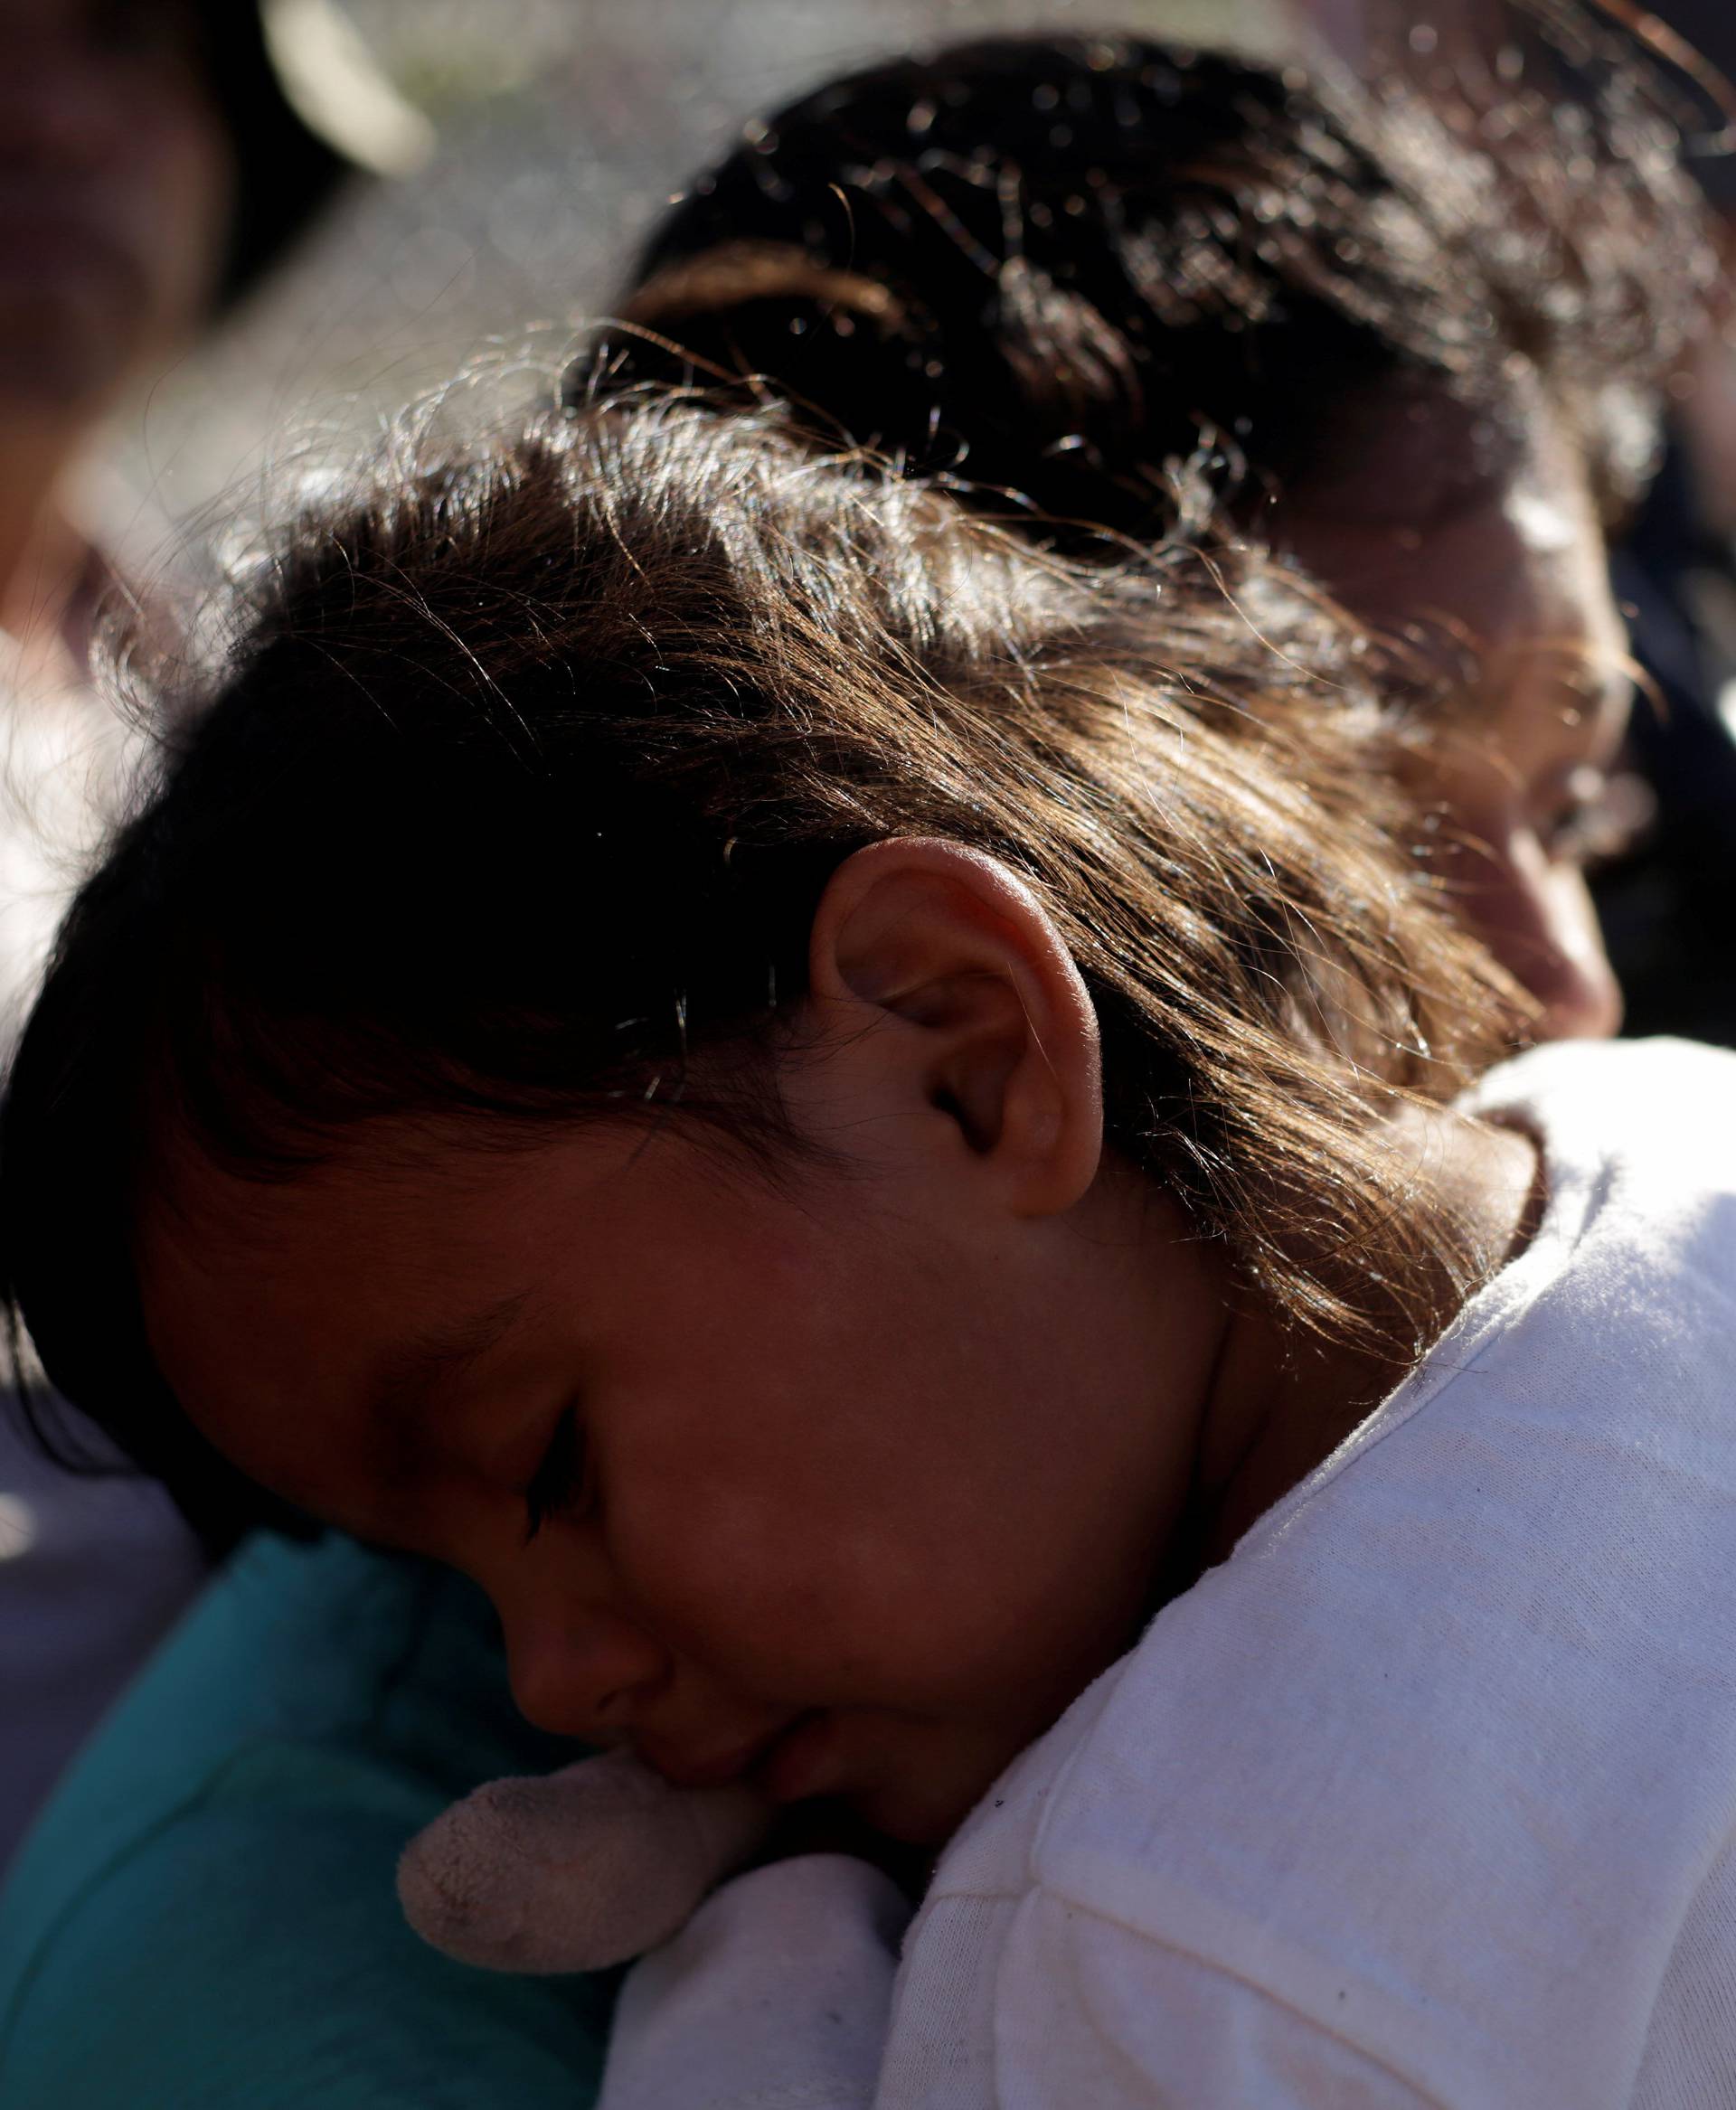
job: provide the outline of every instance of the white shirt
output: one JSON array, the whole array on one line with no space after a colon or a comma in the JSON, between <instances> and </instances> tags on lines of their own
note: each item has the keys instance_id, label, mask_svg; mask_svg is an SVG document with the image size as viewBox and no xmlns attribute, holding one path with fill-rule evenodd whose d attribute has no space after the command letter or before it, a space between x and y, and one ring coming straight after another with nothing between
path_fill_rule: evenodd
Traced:
<instances>
[{"instance_id":1,"label":"white shirt","mask_svg":"<svg viewBox=\"0 0 1736 2110\"><path fill-rule=\"evenodd\" d=\"M1451 2105L1451 2110L1730 2110L1736 2085L1736 1057L1673 1043L1555 1046L1495 1072L1471 1104L1523 1122L1543 1140L1550 1199L1531 1246L1470 1303L1425 1361L1339 1449L1269 1512L1010 1768L950 1843L893 1968L890 1887L862 1865L834 1858L769 1867L728 1887L627 1982L601 2110L1109 2110Z\"/></svg>"}]
</instances>

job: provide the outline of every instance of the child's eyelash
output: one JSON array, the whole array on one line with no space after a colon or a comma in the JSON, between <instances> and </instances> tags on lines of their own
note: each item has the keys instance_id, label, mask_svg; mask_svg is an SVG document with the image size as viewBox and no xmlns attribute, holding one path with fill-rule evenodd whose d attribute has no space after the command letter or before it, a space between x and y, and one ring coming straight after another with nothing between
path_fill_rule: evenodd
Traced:
<instances>
[{"instance_id":1,"label":"child's eyelash","mask_svg":"<svg viewBox=\"0 0 1736 2110\"><path fill-rule=\"evenodd\" d=\"M562 1414L545 1453L524 1493L526 1520L525 1544L533 1542L550 1516L580 1507L588 1493L588 1452L576 1409L569 1407Z\"/></svg>"}]
</instances>

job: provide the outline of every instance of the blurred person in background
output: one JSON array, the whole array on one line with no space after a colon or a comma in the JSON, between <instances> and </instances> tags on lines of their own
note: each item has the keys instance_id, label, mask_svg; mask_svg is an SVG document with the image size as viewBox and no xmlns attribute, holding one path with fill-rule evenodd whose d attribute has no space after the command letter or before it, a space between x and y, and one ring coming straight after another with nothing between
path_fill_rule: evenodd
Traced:
<instances>
[{"instance_id":1,"label":"blurred person in background","mask_svg":"<svg viewBox=\"0 0 1736 2110\"><path fill-rule=\"evenodd\" d=\"M80 512L77 484L107 419L259 282L351 173L354 159L289 102L272 61L307 52L307 8L298 48L243 0L0 0L0 1006L14 1018L30 994L68 889L125 784L127 744L111 708L88 686L88 657L99 606L110 592L137 600ZM152 1484L104 1469L118 1465L67 1416L52 1431L58 1449L89 1472L76 1476L44 1458L12 1400L0 1404L0 1872L56 1773L204 1577L207 1549ZM342 82L327 81L331 110L342 108Z\"/></svg>"},{"instance_id":2,"label":"blurred person in background","mask_svg":"<svg viewBox=\"0 0 1736 2110\"><path fill-rule=\"evenodd\" d=\"M1684 113L1697 99L1685 164L1706 193L1726 261L1726 282L1712 325L1671 374L1662 464L1636 511L1615 523L1614 589L1630 629L1642 693L1621 766L1631 840L1594 875L1592 891L1610 958L1626 996L1626 1031L1635 1034L1671 1033L1736 1045L1736 363L1729 309L1728 263L1736 234L1736 12L1728 0L1646 0L1644 34L1684 79ZM1364 74L1397 60L1412 82L1450 107L1470 80L1498 71L1508 18L1501 0L1299 0L1298 17L1335 54Z\"/></svg>"},{"instance_id":3,"label":"blurred person in background","mask_svg":"<svg viewBox=\"0 0 1736 2110\"><path fill-rule=\"evenodd\" d=\"M736 151L702 174L651 240L596 372L575 372L573 393L641 378L758 374L808 408L817 426L973 482L1001 510L1010 490L1034 510L1145 541L1169 524L1177 465L1204 456L1241 532L1278 543L1367 623L1434 664L1440 697L1415 749L1429 852L1470 921L1539 1003L1547 1038L1613 1032L1621 1003L1586 884L1587 864L1624 840L1611 783L1632 701L1625 638L1609 586L1606 532L1628 513L1652 469L1661 394L1704 327L1715 255L1680 155L1667 90L1639 42L1588 9L1543 3L1501 10L1524 65L1433 104L1392 69L1371 98L1246 61L1132 39L999 39L860 72L752 122Z\"/></svg>"},{"instance_id":4,"label":"blurred person in background","mask_svg":"<svg viewBox=\"0 0 1736 2110\"><path fill-rule=\"evenodd\" d=\"M1656 811L1633 855L1612 865L1598 891L1610 948L1628 992L1631 1030L1681 1034L1736 1046L1736 353L1727 312L1722 328L1708 336L1677 381L1663 468L1618 551L1615 585L1630 615L1636 652L1653 692L1650 706L1637 713L1632 736L1633 763L1654 796ZM1711 84L1729 103L1731 127L1736 122L1736 12L1727 0L1653 0L1647 10L1721 78ZM1690 163L1720 223L1726 263L1736 254L1736 131L1714 125Z\"/></svg>"}]
</instances>

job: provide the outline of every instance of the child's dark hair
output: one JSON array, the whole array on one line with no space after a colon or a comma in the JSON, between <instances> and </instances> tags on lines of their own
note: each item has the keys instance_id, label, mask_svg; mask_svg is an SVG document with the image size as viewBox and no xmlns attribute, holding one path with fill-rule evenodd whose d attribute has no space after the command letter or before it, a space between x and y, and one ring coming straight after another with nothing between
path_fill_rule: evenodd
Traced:
<instances>
[{"instance_id":1,"label":"child's dark hair","mask_svg":"<svg viewBox=\"0 0 1736 2110\"><path fill-rule=\"evenodd\" d=\"M397 448L344 501L297 520L238 601L232 642L202 694L168 683L160 781L72 907L14 1063L0 1123L0 1289L51 1380L210 1523L241 1514L246 1493L183 1420L152 1365L129 1248L139 1199L188 1146L247 1179L288 1182L379 1120L459 1121L481 1148L526 1147L571 1119L688 1120L773 1169L788 1149L771 1061L800 1013L810 918L830 873L853 849L892 834L934 832L990 851L1020 871L1055 915L1101 1018L1110 1144L1173 1191L1288 1319L1411 1346L1437 1327L1465 1286L1453 1240L1373 1134L1392 1091L1448 1092L1495 1049L1504 990L1392 843L1390 722L1361 689L1354 639L1278 573L1228 546L1161 548L1115 573L1045 558L936 491L853 458L819 460L769 412L731 419L699 403L647 400L541 419L512 441L413 460Z\"/></svg>"},{"instance_id":2,"label":"child's dark hair","mask_svg":"<svg viewBox=\"0 0 1736 2110\"><path fill-rule=\"evenodd\" d=\"M568 379L573 399L618 379L758 373L837 432L910 464L1024 494L1039 513L1146 536L1165 523L1169 467L1208 444L1252 469L1243 497L1316 485L1329 509L1367 506L1373 520L1420 527L1509 464L1533 372L1582 442L1605 512L1621 513L1646 476L1656 432L1650 395L1703 321L1719 266L1694 190L1679 167L1680 112L1642 44L1605 16L1562 0L1508 9L1522 66L1424 93L1395 73L1377 98L1241 58L1132 37L1005 37L896 60L829 84L747 128L735 149L696 181L651 239L618 308L625 320ZM1413 432L1418 393L1467 414L1432 432Z\"/></svg>"}]
</instances>

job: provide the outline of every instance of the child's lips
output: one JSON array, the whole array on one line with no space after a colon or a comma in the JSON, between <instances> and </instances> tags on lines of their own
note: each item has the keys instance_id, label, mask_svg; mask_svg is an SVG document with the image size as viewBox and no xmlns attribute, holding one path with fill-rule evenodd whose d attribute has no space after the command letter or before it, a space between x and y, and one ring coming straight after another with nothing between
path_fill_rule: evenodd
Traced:
<instances>
[{"instance_id":1,"label":"child's lips","mask_svg":"<svg viewBox=\"0 0 1736 2110\"><path fill-rule=\"evenodd\" d=\"M826 1710L807 1710L756 1738L711 1750L665 1746L650 1736L636 1739L637 1755L673 1785L687 1789L714 1789L745 1780L777 1803L789 1803L832 1792L835 1739L833 1716Z\"/></svg>"},{"instance_id":2,"label":"child's lips","mask_svg":"<svg viewBox=\"0 0 1736 2110\"><path fill-rule=\"evenodd\" d=\"M729 1785L744 1774L754 1758L754 1747L707 1755L666 1752L644 1740L637 1745L637 1756L674 1787L693 1790L711 1789Z\"/></svg>"},{"instance_id":3,"label":"child's lips","mask_svg":"<svg viewBox=\"0 0 1736 2110\"><path fill-rule=\"evenodd\" d=\"M749 1739L708 1750L661 1745L654 1736L636 1738L637 1756L674 1786L687 1789L710 1789L728 1785L754 1772L793 1730L809 1717L799 1716Z\"/></svg>"},{"instance_id":4,"label":"child's lips","mask_svg":"<svg viewBox=\"0 0 1736 2110\"><path fill-rule=\"evenodd\" d=\"M680 1749L649 1736L634 1738L637 1756L674 1787L731 1787L742 1780L774 1802L808 1802L813 1795L834 1795L840 1787L839 1721L829 1707L811 1707L762 1735L715 1749Z\"/></svg>"}]
</instances>

